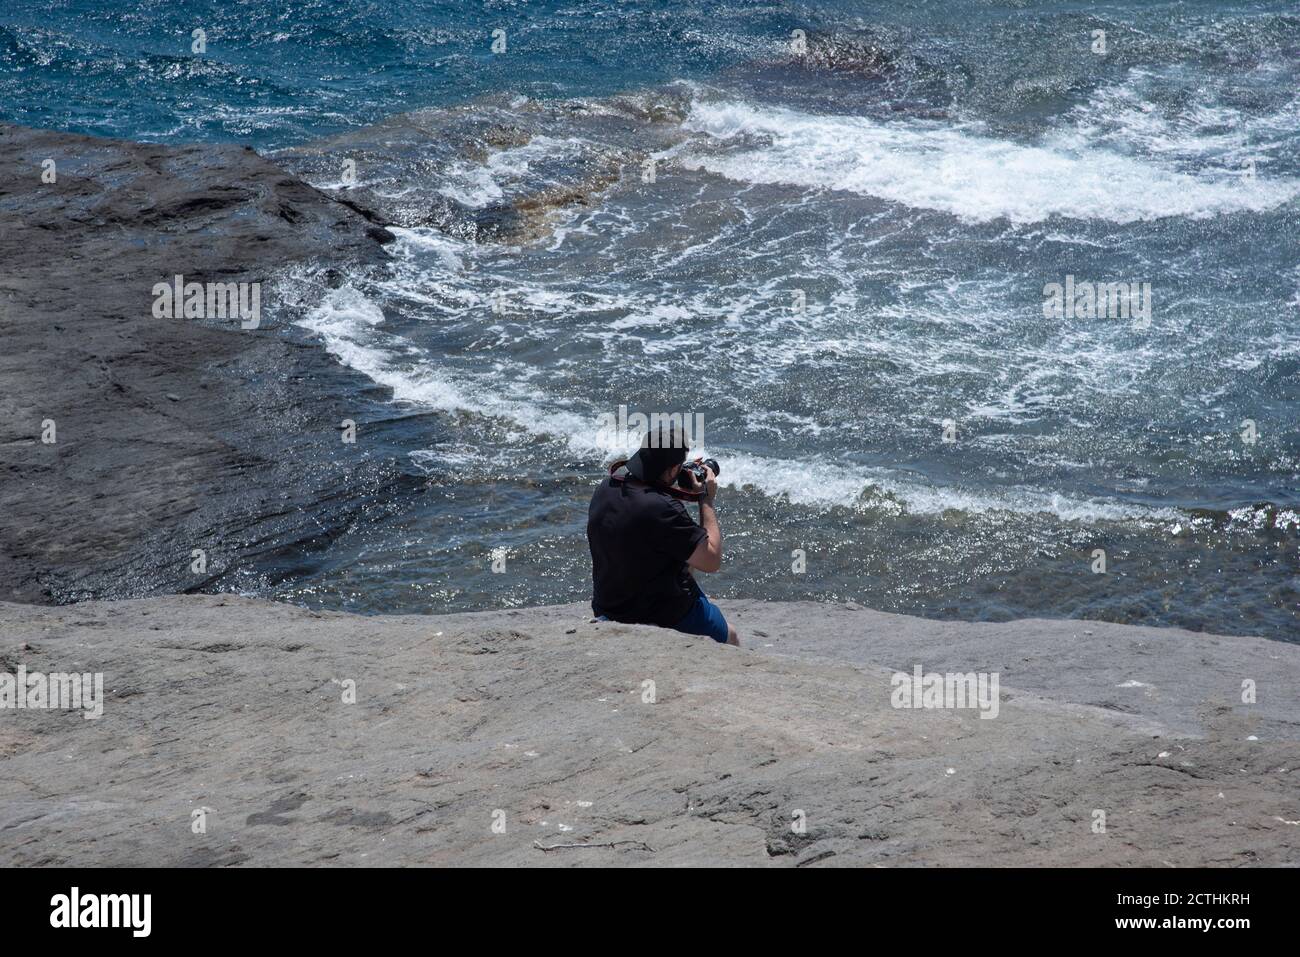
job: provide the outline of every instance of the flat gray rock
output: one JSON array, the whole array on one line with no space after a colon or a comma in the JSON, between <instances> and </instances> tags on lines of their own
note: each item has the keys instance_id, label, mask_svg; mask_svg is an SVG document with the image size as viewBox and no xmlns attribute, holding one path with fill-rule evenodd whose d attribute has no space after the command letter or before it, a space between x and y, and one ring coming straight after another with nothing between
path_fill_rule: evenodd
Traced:
<instances>
[{"instance_id":1,"label":"flat gray rock","mask_svg":"<svg viewBox=\"0 0 1300 957\"><path fill-rule=\"evenodd\" d=\"M357 617L226 596L190 596L52 607L0 604L0 671L103 671L106 703L99 721L68 711L0 711L0 865L19 865L913 865L1294 865L1300 862L1299 647L1270 641L1071 621L1030 621L985 625L929 621L840 606L721 601L747 646L739 650L659 629L594 622L580 605L430 617ZM927 671L1000 671L998 717L984 720L974 710L907 710L891 707L891 673L919 664ZM1256 682L1258 704L1241 702L1244 679ZM1095 832L1096 811L1105 811L1105 833ZM194 834L196 810L207 828Z\"/></svg>"}]
</instances>

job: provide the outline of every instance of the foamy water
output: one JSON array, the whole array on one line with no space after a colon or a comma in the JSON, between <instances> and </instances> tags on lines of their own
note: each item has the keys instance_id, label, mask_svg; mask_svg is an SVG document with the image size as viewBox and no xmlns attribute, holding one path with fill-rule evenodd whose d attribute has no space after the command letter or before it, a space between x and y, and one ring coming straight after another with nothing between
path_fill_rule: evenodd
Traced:
<instances>
[{"instance_id":1,"label":"foamy water","mask_svg":"<svg viewBox=\"0 0 1300 957\"><path fill-rule=\"evenodd\" d=\"M754 136L764 141L760 147L730 151L720 156L688 155L683 162L741 182L785 184L816 189L841 190L884 199L910 207L944 211L977 223L1004 218L1016 224L1037 223L1054 217L1122 223L1171 217L1203 218L1243 211L1264 212L1300 196L1300 181L1288 179L1246 182L1239 168L1212 169L1193 175L1164 167L1153 159L1125 156L1094 145L1073 131L1050 136L1040 145L1024 145L983 134L979 130L923 121L885 123L853 116L817 116L735 102L696 104L686 126L723 142Z\"/></svg>"},{"instance_id":2,"label":"foamy water","mask_svg":"<svg viewBox=\"0 0 1300 957\"><path fill-rule=\"evenodd\" d=\"M309 179L399 223L386 265L341 277L291 276L284 313L353 378L360 439L339 456L393 456L403 480L375 490L363 519L275 565L232 572L230 587L361 610L439 610L582 599L589 584L582 522L591 485L636 439L600 426L618 408L703 416L702 452L720 459L727 570L707 584L719 596L848 599L906 612L980 618L1072 615L1287 637L1298 630L1300 473L1300 221L1300 22L1283 2L1089 8L1044 0L1006 29L1007 10L974 0L861 8L832 2L793 9L721 2L661 11L603 1L504 5L492 13L512 38L509 57L489 52L480 10L420 1L381 8L352 0L272 12L248 0L203 13L217 52L187 69L167 50L193 28L190 4L124 9L106 33L102 10L33 28L31 11L0 12L0 113L17 122L144 139L255 144ZM1150 324L1108 315L1044 314L1045 288L1067 281L1150 285ZM791 55L792 29L807 29L813 55ZM493 574L484 558L506 547L511 573ZM1105 57L1087 47L1097 26L1112 40ZM343 156L358 159L355 185L340 177Z\"/></svg>"},{"instance_id":3,"label":"foamy water","mask_svg":"<svg viewBox=\"0 0 1300 957\"><path fill-rule=\"evenodd\" d=\"M521 245L484 245L427 229L398 229L390 273L329 291L302 320L340 360L390 390L395 404L449 415L458 441L413 448L410 466L440 489L464 488L472 501L502 480L548 481L558 464L573 475L562 509L579 537L584 488L638 439L600 427L615 408L702 413L708 429L692 453L719 458L730 532L757 549L738 574L774 587L757 557L782 542L828 553L838 594L852 594L864 571L883 561L906 581L884 586L905 608L942 582L963 592L1039 555L1066 604L1075 609L1096 586L1084 578L1063 585L1070 564L1086 570L1100 544L1117 557L1158 549L1154 568L1123 573L1155 582L1187 548L1203 562L1214 539L1248 562L1250 535L1292 534L1286 496L1267 476L1294 467L1295 448L1234 449L1234 426L1249 410L1248 394L1221 380L1225 368L1249 376L1297 354L1300 338L1284 312L1297 287L1294 268L1272 278L1278 301L1272 312L1224 294L1239 263L1229 255L1187 268L1197 230L1221 230L1241 218L1290 216L1300 182L1290 175L1243 177L1239 157L1255 154L1258 168L1279 162L1265 141L1246 145L1215 132L1227 118L1200 100L1159 108L1160 78L1136 69L1066 112L1036 135L1010 138L969 119L851 116L751 102L696 84L669 147L655 134L656 182L643 182L637 166L582 205L547 213L542 236ZM636 156L637 133L602 144L600 129L576 119L567 135L546 134L448 166L437 189L474 209L565 186L565 170L612 149ZM1153 323L1146 331L1106 318L1044 322L1043 285L1067 274L1153 283ZM1253 504L1223 511L1220 489L1233 473L1249 474ZM1260 137L1282 128L1294 105L1286 100L1250 121ZM1013 603L1043 602L1012 585ZM538 539L535 559L557 554ZM595 102L582 115L613 112Z\"/></svg>"}]
</instances>

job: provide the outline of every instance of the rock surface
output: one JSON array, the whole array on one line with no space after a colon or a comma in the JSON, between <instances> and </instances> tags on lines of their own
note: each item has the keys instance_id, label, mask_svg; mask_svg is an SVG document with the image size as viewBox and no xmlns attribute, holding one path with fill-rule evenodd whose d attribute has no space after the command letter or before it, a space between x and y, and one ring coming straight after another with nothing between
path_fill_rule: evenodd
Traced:
<instances>
[{"instance_id":1,"label":"rock surface","mask_svg":"<svg viewBox=\"0 0 1300 957\"><path fill-rule=\"evenodd\" d=\"M664 630L594 622L580 605L432 617L356 617L227 596L192 596L52 607L0 604L0 671L103 671L107 700L99 721L68 711L0 711L0 865L784 865L1300 865L1300 647L1275 642L1087 622L1037 621L977 625L915 619L842 606L723 601L747 646L737 650ZM998 717L986 721L973 710L902 710L891 707L891 673L919 664L927 671L1000 671ZM1256 682L1258 704L1242 704L1242 681ZM192 833L193 813L205 814L206 833ZM1105 811L1106 833L1093 833L1096 810ZM356 703L342 701L354 681Z\"/></svg>"},{"instance_id":2,"label":"rock surface","mask_svg":"<svg viewBox=\"0 0 1300 957\"><path fill-rule=\"evenodd\" d=\"M179 147L127 142L0 125L0 382L0 599L51 602L187 591L206 586L238 557L321 533L391 476L376 463L334 463L340 419L363 420L365 410L341 407L339 382L352 379L324 351L282 330L271 286L283 269L358 267L382 259L386 231L249 149L210 145ZM262 327L245 331L237 320L155 319L152 287L179 274L190 282L263 282ZM191 552L200 547L213 558L205 574L191 573ZM55 423L55 443L41 441L45 421ZM45 161L54 160L55 183L41 180Z\"/></svg>"}]
</instances>

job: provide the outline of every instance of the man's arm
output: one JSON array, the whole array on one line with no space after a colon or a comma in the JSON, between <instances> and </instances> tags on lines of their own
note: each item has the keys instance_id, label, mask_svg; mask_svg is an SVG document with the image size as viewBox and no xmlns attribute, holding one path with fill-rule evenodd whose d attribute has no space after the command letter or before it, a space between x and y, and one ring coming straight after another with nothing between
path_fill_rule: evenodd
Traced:
<instances>
[{"instance_id":1,"label":"man's arm","mask_svg":"<svg viewBox=\"0 0 1300 957\"><path fill-rule=\"evenodd\" d=\"M722 561L722 537L714 503L716 491L716 477L712 471L706 467L705 494L700 501L700 524L706 532L706 538L699 543L687 561L689 566L703 572L709 573L719 571Z\"/></svg>"}]
</instances>

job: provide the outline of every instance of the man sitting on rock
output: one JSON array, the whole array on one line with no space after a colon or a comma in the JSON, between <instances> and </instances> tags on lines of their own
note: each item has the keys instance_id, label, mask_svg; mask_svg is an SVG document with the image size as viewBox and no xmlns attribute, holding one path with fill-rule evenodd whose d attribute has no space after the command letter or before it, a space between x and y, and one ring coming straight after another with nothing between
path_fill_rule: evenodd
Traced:
<instances>
[{"instance_id":1,"label":"man sitting on rock","mask_svg":"<svg viewBox=\"0 0 1300 957\"><path fill-rule=\"evenodd\" d=\"M689 569L705 572L718 572L722 561L722 539L714 504L717 485L715 473L706 466L702 488L691 475L695 490L699 492L700 524L692 520L681 500L669 493L685 462L686 449L679 425L665 425L657 432L647 433L639 450L626 465L627 476L606 478L596 489L589 508L587 535L592 556L594 588L593 611L599 618L627 623L649 624L713 638L716 642L739 645L737 633L700 589Z\"/></svg>"}]
</instances>

